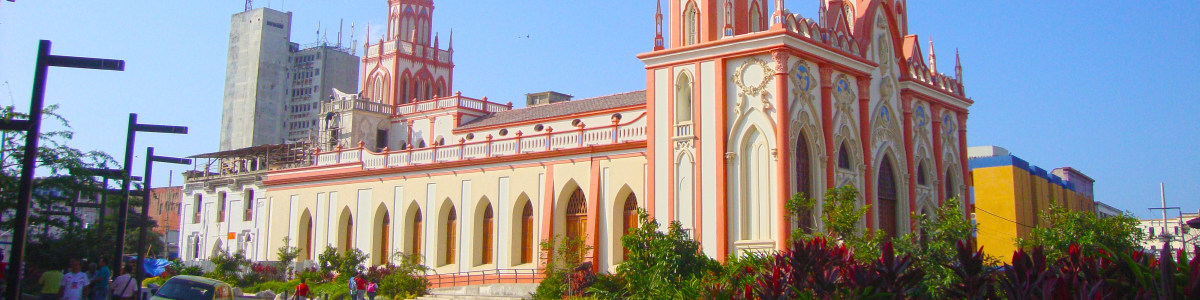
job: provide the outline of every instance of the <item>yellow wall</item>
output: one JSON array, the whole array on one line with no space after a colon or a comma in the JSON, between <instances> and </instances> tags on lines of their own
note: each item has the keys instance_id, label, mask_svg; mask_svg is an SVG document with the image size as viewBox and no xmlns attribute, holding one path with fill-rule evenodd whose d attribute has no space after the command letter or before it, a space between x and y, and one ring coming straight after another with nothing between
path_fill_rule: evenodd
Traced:
<instances>
[{"instance_id":1,"label":"yellow wall","mask_svg":"<svg viewBox=\"0 0 1200 300\"><path fill-rule=\"evenodd\" d=\"M1029 172L1024 169L1010 165L972 169L977 228L976 243L982 247L986 255L993 256L1005 262L1011 262L1011 255L1017 250L1016 243L1018 239L1028 237L1032 232L1034 226L1049 226L1042 216L1048 213L1052 204L1072 210L1092 212L1094 207L1093 200Z\"/></svg>"}]
</instances>

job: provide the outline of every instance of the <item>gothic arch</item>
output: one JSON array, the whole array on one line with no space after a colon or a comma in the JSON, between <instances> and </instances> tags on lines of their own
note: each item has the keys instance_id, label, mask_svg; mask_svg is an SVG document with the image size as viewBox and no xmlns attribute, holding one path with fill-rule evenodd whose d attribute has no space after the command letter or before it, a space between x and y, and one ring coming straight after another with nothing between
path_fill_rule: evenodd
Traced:
<instances>
[{"instance_id":1,"label":"gothic arch","mask_svg":"<svg viewBox=\"0 0 1200 300\"><path fill-rule=\"evenodd\" d=\"M731 215L730 230L735 235L729 241L763 241L773 239L776 229L772 220L776 218L771 212L781 208L773 208L774 190L771 186L774 182L773 177L775 167L771 152L775 148L771 140L771 133L759 130L757 126L750 126L745 132L734 139L732 145L736 145L737 157L733 160L735 165L731 170L734 174L729 177L733 180L732 185L737 187L730 190L736 193L735 200L729 202L732 207L728 210Z\"/></svg>"},{"instance_id":2,"label":"gothic arch","mask_svg":"<svg viewBox=\"0 0 1200 300\"><path fill-rule=\"evenodd\" d=\"M691 152L687 150L680 150L675 157L675 178L673 186L675 190L675 207L671 208L675 213L675 220L680 222L683 229L688 230L694 230L697 223L695 193L696 189L695 170L695 159Z\"/></svg>"},{"instance_id":3,"label":"gothic arch","mask_svg":"<svg viewBox=\"0 0 1200 300\"><path fill-rule=\"evenodd\" d=\"M674 118L675 124L686 123L691 123L693 118L693 107L695 98L693 94L694 88L694 78L688 70L685 69L680 71L675 80Z\"/></svg>"},{"instance_id":4,"label":"gothic arch","mask_svg":"<svg viewBox=\"0 0 1200 300\"><path fill-rule=\"evenodd\" d=\"M681 32L677 35L681 37L682 45L685 46L696 44L700 41L701 33L701 24L700 11L695 1L693 0L687 0L684 4L681 19L682 21Z\"/></svg>"},{"instance_id":5,"label":"gothic arch","mask_svg":"<svg viewBox=\"0 0 1200 300\"><path fill-rule=\"evenodd\" d=\"M903 178L906 173L903 164L898 161L903 157L896 156L895 151L889 150L881 153L877 168L875 198L874 204L876 208L874 211L877 222L877 227L889 236L894 238L901 236L909 231L910 217L910 211L907 199L907 184Z\"/></svg>"},{"instance_id":6,"label":"gothic arch","mask_svg":"<svg viewBox=\"0 0 1200 300\"><path fill-rule=\"evenodd\" d=\"M337 244L334 246L344 253L344 252L352 248L356 248L354 241L354 218L349 207L343 207L343 208L337 223Z\"/></svg>"},{"instance_id":7,"label":"gothic arch","mask_svg":"<svg viewBox=\"0 0 1200 300\"><path fill-rule=\"evenodd\" d=\"M410 103L413 99L411 91L413 83L412 76L406 68L401 76L401 80L398 86L399 88L399 98L397 99L396 104L405 104Z\"/></svg>"},{"instance_id":8,"label":"gothic arch","mask_svg":"<svg viewBox=\"0 0 1200 300\"><path fill-rule=\"evenodd\" d=\"M421 207L417 201L412 201L407 207L404 213L403 223L405 227L405 234L401 237L402 241L402 252L420 257L423 257L424 243L424 231L426 227Z\"/></svg>"},{"instance_id":9,"label":"gothic arch","mask_svg":"<svg viewBox=\"0 0 1200 300\"><path fill-rule=\"evenodd\" d=\"M497 239L497 230L494 207L488 197L485 196L478 199L474 206L472 230L471 239L473 247L471 249L472 261L471 265L475 266L495 263L496 253L495 243Z\"/></svg>"},{"instance_id":10,"label":"gothic arch","mask_svg":"<svg viewBox=\"0 0 1200 300\"><path fill-rule=\"evenodd\" d=\"M371 90L371 97L374 102L389 104L393 102L388 96L390 91L389 77L386 70L381 68L372 78L370 92Z\"/></svg>"},{"instance_id":11,"label":"gothic arch","mask_svg":"<svg viewBox=\"0 0 1200 300\"><path fill-rule=\"evenodd\" d=\"M459 248L459 215L457 210L454 204L450 198L445 198L440 207L437 220L438 226L438 234L436 238L439 251L436 251L436 266L443 266L457 263Z\"/></svg>"},{"instance_id":12,"label":"gothic arch","mask_svg":"<svg viewBox=\"0 0 1200 300\"><path fill-rule=\"evenodd\" d=\"M637 226L636 219L636 209L645 206L637 196L629 185L625 184L617 191L609 206L610 212L608 219L613 221L608 222L610 243L612 245L609 260L614 265L621 263L625 260L624 247L622 240L626 233L626 229L629 224L629 204L633 205L633 226ZM632 203L628 202L632 199Z\"/></svg>"},{"instance_id":13,"label":"gothic arch","mask_svg":"<svg viewBox=\"0 0 1200 300\"><path fill-rule=\"evenodd\" d=\"M313 241L313 219L312 215L308 209L305 209L299 218L298 227L298 234L296 238L292 239L296 244L295 245L300 251L297 261L303 262L314 259L312 247Z\"/></svg>"},{"instance_id":14,"label":"gothic arch","mask_svg":"<svg viewBox=\"0 0 1200 300\"><path fill-rule=\"evenodd\" d=\"M574 179L570 179L560 188L554 209L554 226L553 235L559 235L568 236L578 230L577 237L585 239L590 233L586 232L587 225L597 220L589 220L586 215L589 202L593 200ZM574 215L574 219L582 223L573 225L583 227L568 228L568 218Z\"/></svg>"},{"instance_id":15,"label":"gothic arch","mask_svg":"<svg viewBox=\"0 0 1200 300\"><path fill-rule=\"evenodd\" d=\"M525 193L521 193L517 198L512 209L511 214L512 225L508 236L513 240L510 244L510 260L513 266L535 263L537 254L537 243L535 242L538 238L537 229L537 215L531 202L529 196Z\"/></svg>"},{"instance_id":16,"label":"gothic arch","mask_svg":"<svg viewBox=\"0 0 1200 300\"><path fill-rule=\"evenodd\" d=\"M370 259L372 265L380 265L389 264L392 252L392 232L393 228L391 214L385 204L380 203L375 212L371 229L372 233L372 246L369 251Z\"/></svg>"}]
</instances>

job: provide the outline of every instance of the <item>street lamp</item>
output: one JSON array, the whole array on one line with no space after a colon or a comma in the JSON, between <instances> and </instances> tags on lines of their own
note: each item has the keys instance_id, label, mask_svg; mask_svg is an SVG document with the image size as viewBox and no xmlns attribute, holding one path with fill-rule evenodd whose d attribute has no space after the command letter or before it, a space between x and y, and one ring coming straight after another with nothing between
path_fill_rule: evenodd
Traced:
<instances>
[{"instance_id":1,"label":"street lamp","mask_svg":"<svg viewBox=\"0 0 1200 300\"><path fill-rule=\"evenodd\" d=\"M26 131L26 139L17 199L16 218L15 217L10 257L10 266L6 279L7 280L6 299L20 299L21 284L20 279L24 258L30 205L32 197L32 187L37 157L39 139L44 106L45 88L49 67L60 67L120 71L124 71L124 60L118 60L51 55L51 40L40 40L36 63L29 116L28 120L5 120L0 123L0 130Z\"/></svg>"},{"instance_id":2,"label":"street lamp","mask_svg":"<svg viewBox=\"0 0 1200 300\"><path fill-rule=\"evenodd\" d=\"M130 113L127 130L127 141L126 146L123 172L123 176L129 177L132 176L132 171L133 149L135 141L135 134L138 132L145 132L179 134L187 134L188 128L184 126L174 126L164 125L142 124L137 123L137 113ZM117 228L117 239L115 245L113 261L119 263L124 261L122 258L124 245L126 237L125 233L129 208L130 188L131 180L124 180L122 186L122 192L125 196L122 200L118 211ZM117 273L113 272L114 280Z\"/></svg>"},{"instance_id":3,"label":"street lamp","mask_svg":"<svg viewBox=\"0 0 1200 300\"><path fill-rule=\"evenodd\" d=\"M146 252L145 246L148 226L146 226L148 218L151 196L152 167L154 162L158 162L187 165L191 164L191 159L160 156L154 155L154 147L147 147L145 171L143 189L143 203L141 213L143 223L139 234L137 264L137 281L141 283L144 279L144 260Z\"/></svg>"}]
</instances>

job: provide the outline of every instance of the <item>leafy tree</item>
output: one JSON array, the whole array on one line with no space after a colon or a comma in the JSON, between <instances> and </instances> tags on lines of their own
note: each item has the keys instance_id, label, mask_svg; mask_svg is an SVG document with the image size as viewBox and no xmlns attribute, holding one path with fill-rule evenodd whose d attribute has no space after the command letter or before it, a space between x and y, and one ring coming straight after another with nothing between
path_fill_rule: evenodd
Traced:
<instances>
[{"instance_id":1,"label":"leafy tree","mask_svg":"<svg viewBox=\"0 0 1200 300\"><path fill-rule=\"evenodd\" d=\"M714 260L704 255L700 249L700 244L681 228L679 221L671 222L666 233L657 230L659 226L657 221L653 219L643 210L639 210L639 226L622 238L623 245L629 252L629 258L618 266L618 273L627 283L626 289L630 298L647 299L688 299L703 292L701 281L705 275L720 273L720 265Z\"/></svg>"},{"instance_id":2,"label":"leafy tree","mask_svg":"<svg viewBox=\"0 0 1200 300\"><path fill-rule=\"evenodd\" d=\"M957 244L961 241L969 241L973 239L971 235L975 229L972 223L966 219L958 200L952 198L936 210L936 217L932 216L916 214L912 216L918 220L917 230L901 237L895 245L899 253L912 256L916 267L925 271L926 275L921 283L921 294L928 298L943 299L949 296L945 293L953 286L959 284L961 280L949 263L957 259Z\"/></svg>"},{"instance_id":3,"label":"leafy tree","mask_svg":"<svg viewBox=\"0 0 1200 300\"><path fill-rule=\"evenodd\" d=\"M337 248L332 246L333 245L328 245L322 253L318 255L318 264L320 269L324 272L330 272L335 270L339 270L341 263L341 257L339 256Z\"/></svg>"},{"instance_id":4,"label":"leafy tree","mask_svg":"<svg viewBox=\"0 0 1200 300\"><path fill-rule=\"evenodd\" d=\"M881 255L879 246L883 241L883 236L875 234L873 230L860 230L860 223L866 215L870 205L857 205L858 193L854 187L848 185L827 190L823 205L823 219L825 226L825 235L831 240L839 240L850 248L854 249L854 257L861 261L873 260Z\"/></svg>"},{"instance_id":5,"label":"leafy tree","mask_svg":"<svg viewBox=\"0 0 1200 300\"><path fill-rule=\"evenodd\" d=\"M574 281L568 280L568 275L582 263L584 254L592 249L581 239L568 236L557 235L539 244L544 255L545 277L539 284L533 296L534 299L562 299L571 284L579 284L578 280Z\"/></svg>"},{"instance_id":6,"label":"leafy tree","mask_svg":"<svg viewBox=\"0 0 1200 300\"><path fill-rule=\"evenodd\" d=\"M393 255L393 262L397 263L393 268L391 273L383 277L379 284L379 293L383 295L396 295L398 299L407 299L419 297L428 293L428 288L429 282L424 276L430 268L420 264L421 256L414 254L409 254L398 252Z\"/></svg>"},{"instance_id":7,"label":"leafy tree","mask_svg":"<svg viewBox=\"0 0 1200 300\"><path fill-rule=\"evenodd\" d=\"M1128 213L1118 216L1106 218L1100 218L1091 212L1075 211L1069 210L1057 205L1052 205L1048 214L1043 215L1043 220L1047 226L1040 226L1032 229L1028 238L1018 240L1017 246L1026 249L1043 248L1048 259L1053 261L1065 256L1072 244L1078 245L1083 251L1092 252L1102 250L1112 253L1127 253L1139 249L1142 241L1145 237L1143 232L1138 227L1139 221Z\"/></svg>"},{"instance_id":8,"label":"leafy tree","mask_svg":"<svg viewBox=\"0 0 1200 300\"><path fill-rule=\"evenodd\" d=\"M369 258L369 255L356 248L352 248L342 252L337 269L340 278L344 278L344 276L351 276L355 274L361 273L365 270L362 264Z\"/></svg>"},{"instance_id":9,"label":"leafy tree","mask_svg":"<svg viewBox=\"0 0 1200 300\"><path fill-rule=\"evenodd\" d=\"M290 237L284 237L284 245L277 249L277 256L279 260L280 269L282 270L284 274L291 274L293 269L292 263L299 255L301 250L298 247L290 246Z\"/></svg>"}]
</instances>

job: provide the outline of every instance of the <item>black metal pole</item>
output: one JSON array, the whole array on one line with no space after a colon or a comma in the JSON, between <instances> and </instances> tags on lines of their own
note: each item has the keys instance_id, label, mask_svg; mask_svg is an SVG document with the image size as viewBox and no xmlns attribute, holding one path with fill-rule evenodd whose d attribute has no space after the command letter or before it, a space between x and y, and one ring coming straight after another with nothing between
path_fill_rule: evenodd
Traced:
<instances>
[{"instance_id":1,"label":"black metal pole","mask_svg":"<svg viewBox=\"0 0 1200 300\"><path fill-rule=\"evenodd\" d=\"M104 226L104 221L106 214L106 205L107 196L109 193L109 188L108 183L109 177L105 176L102 181L103 183L100 196L99 205L99 218L98 225L102 234L105 227Z\"/></svg>"},{"instance_id":2,"label":"black metal pole","mask_svg":"<svg viewBox=\"0 0 1200 300\"><path fill-rule=\"evenodd\" d=\"M29 126L26 137L17 204L10 255L10 267L8 267L6 297L8 299L20 299L21 281L21 272L24 260L25 248L27 237L27 226L32 195L34 170L36 170L36 163L45 92L45 88L51 47L51 42L47 40L40 40L35 69L31 105L29 116Z\"/></svg>"},{"instance_id":3,"label":"black metal pole","mask_svg":"<svg viewBox=\"0 0 1200 300\"><path fill-rule=\"evenodd\" d=\"M144 263L145 255L147 251L146 246L146 239L148 227L147 225L148 215L151 197L151 187L152 171L154 152L154 147L148 147L146 154L145 174L143 178L143 198L141 211L142 221L140 228L137 252L138 252L137 259L136 274L137 282L141 282L145 279L144 272Z\"/></svg>"},{"instance_id":4,"label":"black metal pole","mask_svg":"<svg viewBox=\"0 0 1200 300\"><path fill-rule=\"evenodd\" d=\"M125 232L127 224L127 220L129 205L132 165L134 144L135 140L135 129L137 122L137 114L132 112L129 116L127 135L127 139L123 169L122 195L125 195L120 201L116 223L117 229L117 234L114 252L114 256L112 262L120 266L124 266L123 251L126 236ZM114 280L119 272L113 272Z\"/></svg>"}]
</instances>

